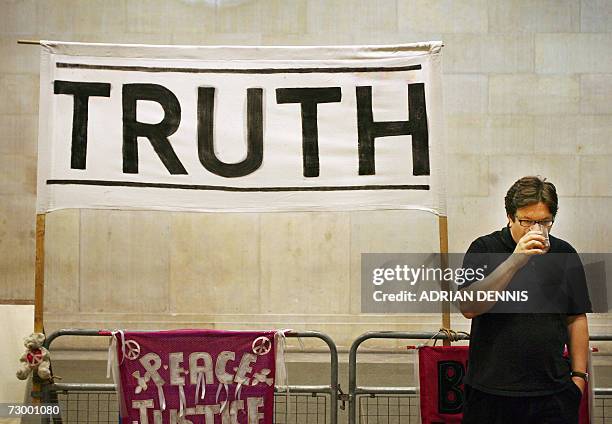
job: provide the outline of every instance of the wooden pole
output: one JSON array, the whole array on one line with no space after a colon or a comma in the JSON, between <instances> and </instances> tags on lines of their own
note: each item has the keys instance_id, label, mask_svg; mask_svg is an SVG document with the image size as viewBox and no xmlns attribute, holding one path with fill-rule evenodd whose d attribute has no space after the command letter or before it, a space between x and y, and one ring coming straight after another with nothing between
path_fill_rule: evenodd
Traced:
<instances>
[{"instance_id":1,"label":"wooden pole","mask_svg":"<svg viewBox=\"0 0 612 424\"><path fill-rule=\"evenodd\" d=\"M46 214L36 214L36 244L35 248L36 252L35 265L35 295L34 304L35 308L34 315L34 331L40 333L44 333L44 323L43 319L44 303L44 288L45 254L45 224ZM37 404L41 402L41 397L42 389L40 379L35 375L32 376L32 403Z\"/></svg>"},{"instance_id":2,"label":"wooden pole","mask_svg":"<svg viewBox=\"0 0 612 424\"><path fill-rule=\"evenodd\" d=\"M43 332L44 328L43 318L44 300L44 282L45 260L45 220L46 216L44 213L36 215L36 248L35 271L35 299L34 332Z\"/></svg>"},{"instance_id":3,"label":"wooden pole","mask_svg":"<svg viewBox=\"0 0 612 424\"><path fill-rule=\"evenodd\" d=\"M44 284L45 262L45 224L46 214L36 214L35 264L34 323L34 332L44 333L44 323L43 319L44 303ZM37 404L41 402L40 394L42 393L40 380L35 374L32 378L32 403ZM40 45L40 41L34 40L18 40L17 43L23 45Z\"/></svg>"},{"instance_id":4,"label":"wooden pole","mask_svg":"<svg viewBox=\"0 0 612 424\"><path fill-rule=\"evenodd\" d=\"M438 216L439 230L439 241L441 257L441 268L444 269L448 268L449 264L448 255L449 251L448 246L448 222L446 216ZM450 303L447 301L442 303L442 327L449 329L451 328L450 312ZM441 286L441 290L448 292L450 287L448 281L443 280ZM450 340L446 339L442 341L444 346L450 346Z\"/></svg>"},{"instance_id":5,"label":"wooden pole","mask_svg":"<svg viewBox=\"0 0 612 424\"><path fill-rule=\"evenodd\" d=\"M32 40L19 40L18 39L17 44L32 45L40 45L40 41Z\"/></svg>"},{"instance_id":6,"label":"wooden pole","mask_svg":"<svg viewBox=\"0 0 612 424\"><path fill-rule=\"evenodd\" d=\"M35 282L34 305L34 332L40 333L44 333L44 322L43 318L44 312L44 288L45 266L45 232L46 214L36 214L35 243ZM42 391L41 382L37 375L33 375L32 380L32 403L37 404L41 403L41 397ZM41 45L40 41L36 40L18 40L16 44L27 45Z\"/></svg>"}]
</instances>

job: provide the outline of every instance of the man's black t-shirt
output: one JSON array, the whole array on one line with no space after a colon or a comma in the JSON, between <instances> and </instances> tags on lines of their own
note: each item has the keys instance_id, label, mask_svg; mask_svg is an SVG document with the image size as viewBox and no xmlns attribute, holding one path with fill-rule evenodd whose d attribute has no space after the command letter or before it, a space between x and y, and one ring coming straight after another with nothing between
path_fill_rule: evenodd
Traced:
<instances>
[{"instance_id":1,"label":"man's black t-shirt","mask_svg":"<svg viewBox=\"0 0 612 424\"><path fill-rule=\"evenodd\" d=\"M568 342L567 315L591 312L591 306L580 260L574 248L568 243L551 235L549 252L541 257L555 258L551 253L564 253L564 262L573 261L572 287L576 291L565 297L571 301L562 311L538 313L532 309L522 313L496 313L497 303L491 310L472 319L468 368L464 383L484 392L508 396L536 396L556 393L566 388L570 380L570 363L563 356L564 348ZM516 246L508 227L479 238L472 243L464 259L464 268L475 268L486 265L486 275L491 272L514 251ZM556 273L535 271L543 268L533 257L515 276L506 289L527 284L531 287L544 291L551 280L569 277ZM475 281L464 283L463 289ZM502 255L487 255L493 253Z\"/></svg>"}]
</instances>

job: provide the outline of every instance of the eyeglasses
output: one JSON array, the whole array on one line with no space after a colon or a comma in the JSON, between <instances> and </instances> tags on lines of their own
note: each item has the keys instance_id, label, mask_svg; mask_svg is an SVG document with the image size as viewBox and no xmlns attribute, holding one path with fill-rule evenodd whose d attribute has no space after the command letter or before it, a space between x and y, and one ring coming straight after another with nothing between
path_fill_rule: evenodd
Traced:
<instances>
[{"instance_id":1,"label":"eyeglasses","mask_svg":"<svg viewBox=\"0 0 612 424\"><path fill-rule=\"evenodd\" d=\"M532 225L538 224L548 228L552 227L554 220L548 219L536 221L535 220L521 219L517 217L517 219L522 227L528 228L534 226Z\"/></svg>"}]
</instances>

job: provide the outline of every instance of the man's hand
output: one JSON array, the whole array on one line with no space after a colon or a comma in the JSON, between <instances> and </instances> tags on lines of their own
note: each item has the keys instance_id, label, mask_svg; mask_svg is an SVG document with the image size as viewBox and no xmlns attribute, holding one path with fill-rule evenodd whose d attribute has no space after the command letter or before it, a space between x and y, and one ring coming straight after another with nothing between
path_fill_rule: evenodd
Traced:
<instances>
[{"instance_id":1,"label":"man's hand","mask_svg":"<svg viewBox=\"0 0 612 424\"><path fill-rule=\"evenodd\" d=\"M513 253L520 253L528 255L534 255L547 253L548 249L546 245L546 238L542 234L542 233L536 230L531 230L524 235L518 242L516 247Z\"/></svg>"},{"instance_id":2,"label":"man's hand","mask_svg":"<svg viewBox=\"0 0 612 424\"><path fill-rule=\"evenodd\" d=\"M530 256L544 254L550 249L546 244L546 239L540 231L532 230L528 232L519 240L513 253L513 257L518 261L521 266L526 264L528 261Z\"/></svg>"},{"instance_id":3,"label":"man's hand","mask_svg":"<svg viewBox=\"0 0 612 424\"><path fill-rule=\"evenodd\" d=\"M569 338L568 346L571 363L571 370L585 372L587 368L589 345L588 320L585 314L579 314L577 315L568 315L566 319ZM583 394L586 384L585 379L575 376L571 379L580 389Z\"/></svg>"},{"instance_id":4,"label":"man's hand","mask_svg":"<svg viewBox=\"0 0 612 424\"><path fill-rule=\"evenodd\" d=\"M573 377L572 376L572 380L575 385L579 388L582 394L584 394L584 389L585 391L586 384L585 380L580 377L575 377L577 376Z\"/></svg>"}]
</instances>

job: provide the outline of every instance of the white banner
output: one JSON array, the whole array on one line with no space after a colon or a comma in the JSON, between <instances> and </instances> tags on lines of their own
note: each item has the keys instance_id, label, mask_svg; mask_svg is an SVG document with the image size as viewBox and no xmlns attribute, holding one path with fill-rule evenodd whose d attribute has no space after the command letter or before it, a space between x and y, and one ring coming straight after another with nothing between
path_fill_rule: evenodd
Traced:
<instances>
[{"instance_id":1,"label":"white banner","mask_svg":"<svg viewBox=\"0 0 612 424\"><path fill-rule=\"evenodd\" d=\"M47 42L42 42L41 67L38 195L38 213L65 208L149 209L189 211L274 211L297 210L422 209L445 216L440 42L392 46L299 47L210 47L119 45Z\"/></svg>"}]
</instances>

